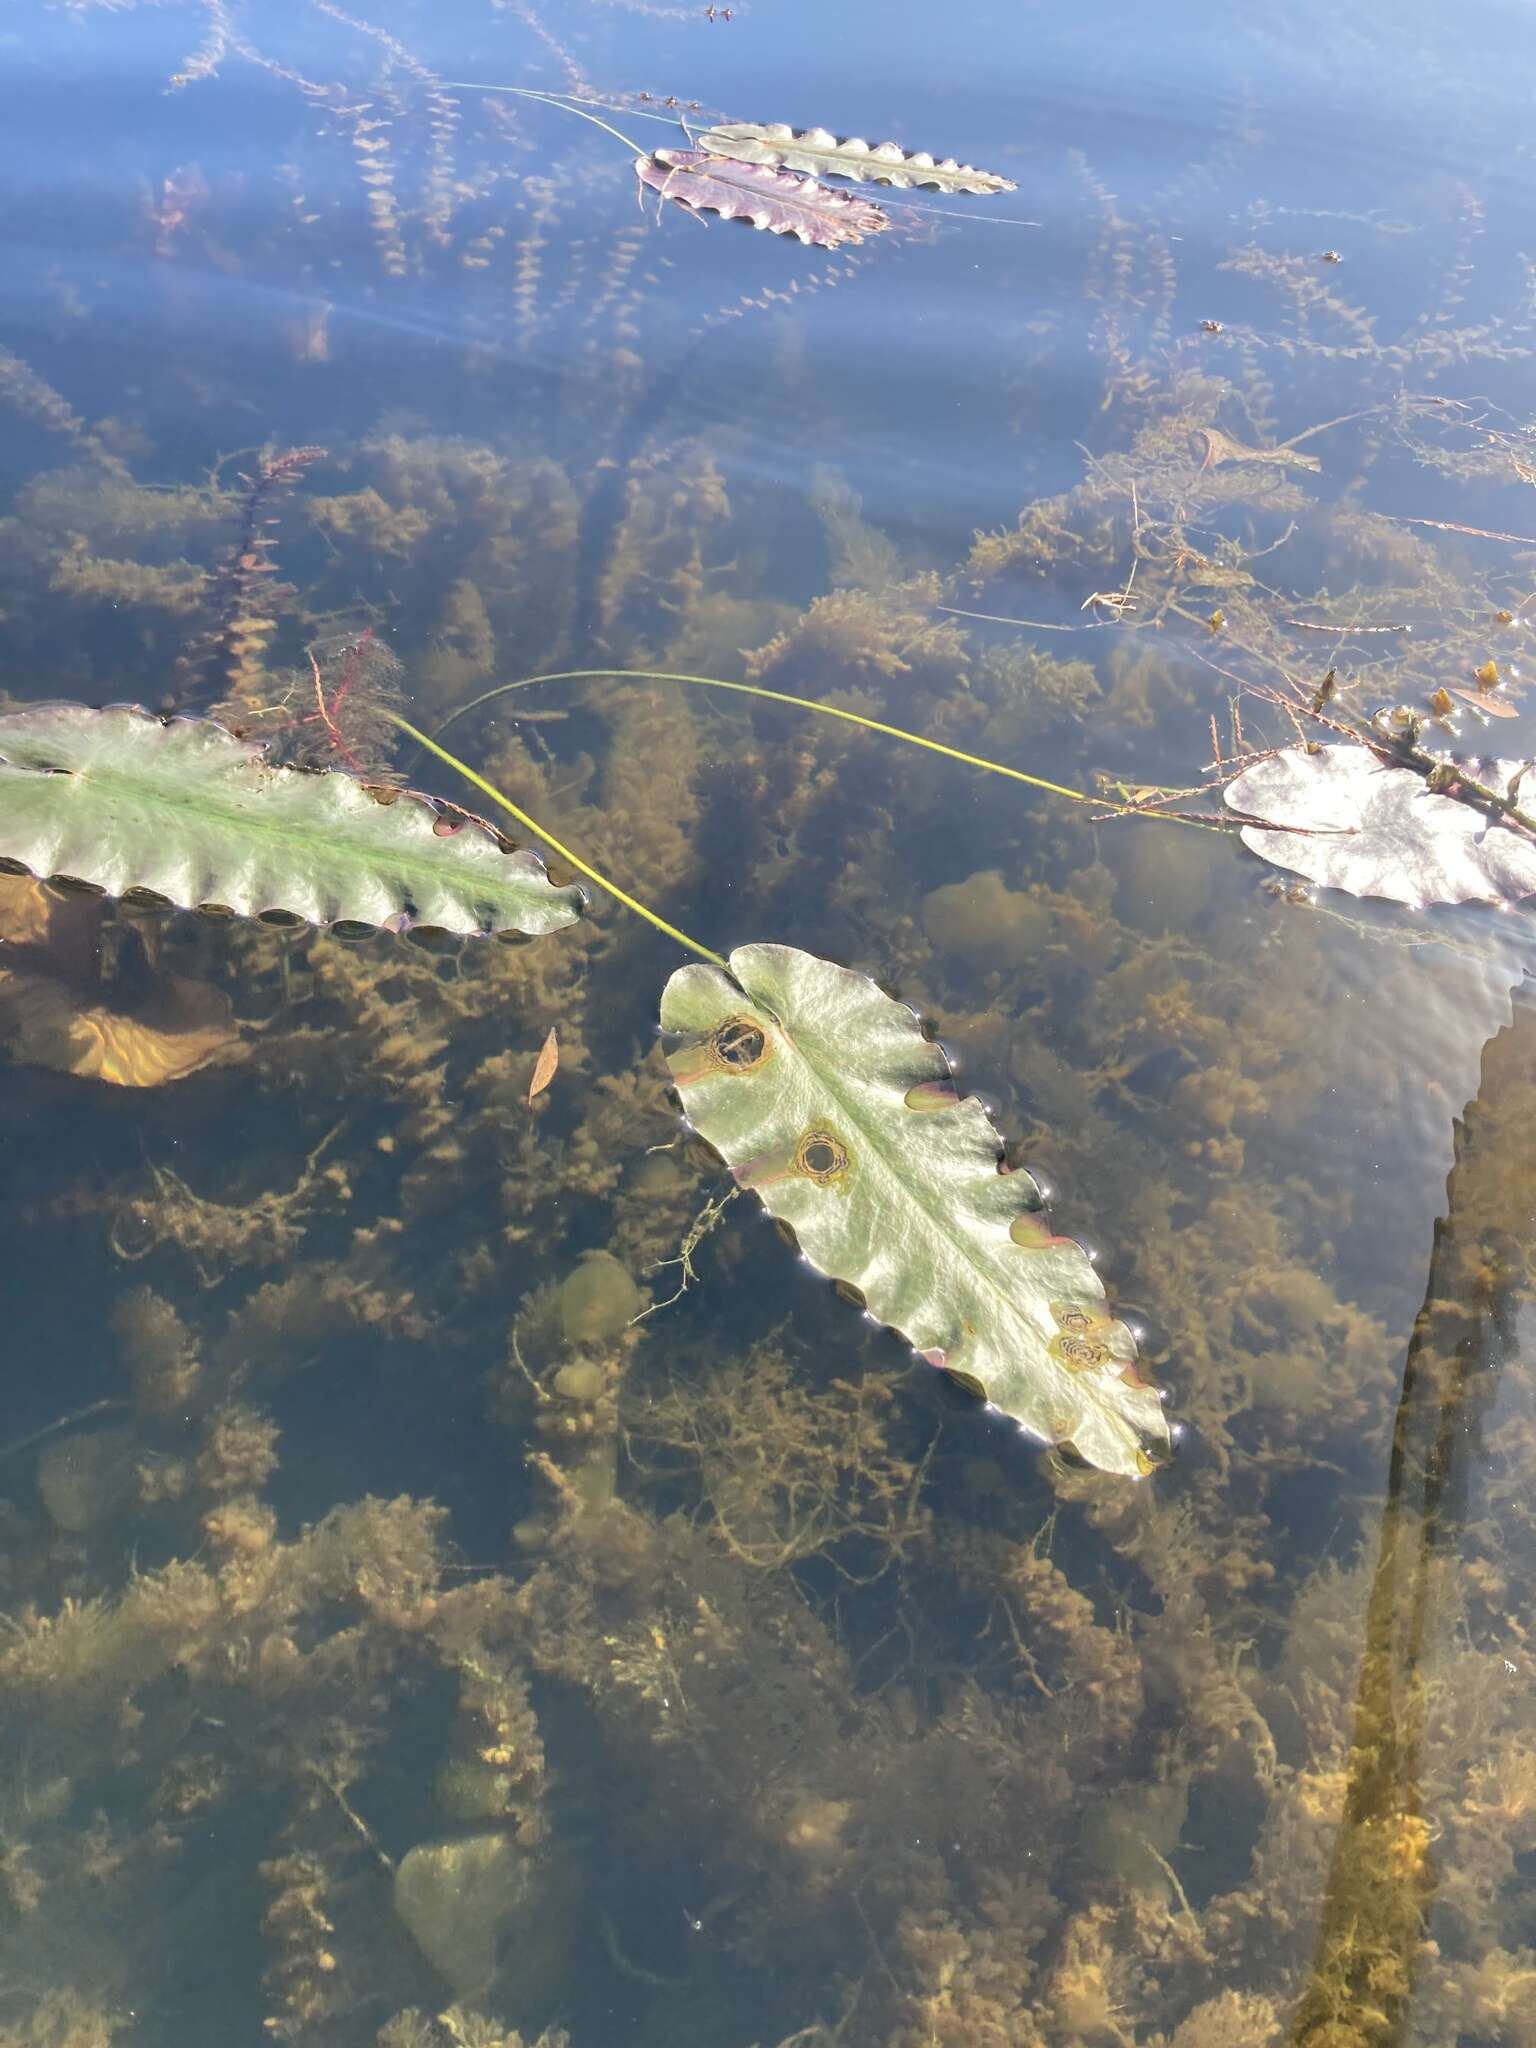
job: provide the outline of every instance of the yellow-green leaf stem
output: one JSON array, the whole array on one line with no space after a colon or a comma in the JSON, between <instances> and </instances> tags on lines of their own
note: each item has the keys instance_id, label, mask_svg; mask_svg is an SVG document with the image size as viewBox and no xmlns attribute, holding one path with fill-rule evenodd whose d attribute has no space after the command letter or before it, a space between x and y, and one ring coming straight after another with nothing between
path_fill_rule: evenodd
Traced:
<instances>
[{"instance_id":1,"label":"yellow-green leaf stem","mask_svg":"<svg viewBox=\"0 0 1536 2048\"><path fill-rule=\"evenodd\" d=\"M471 90L481 92L509 94L528 98L578 115L614 136L639 157L645 157L650 153L614 127L586 109L582 104L562 96L533 89L503 84L488 84L466 81L438 81L440 89Z\"/></svg>"},{"instance_id":2,"label":"yellow-green leaf stem","mask_svg":"<svg viewBox=\"0 0 1536 2048\"><path fill-rule=\"evenodd\" d=\"M892 737L946 757L1067 799L1126 815L1149 815L1126 806L1089 794L840 707L810 700L754 684L689 674L627 669L585 669L556 672L507 682L485 692L453 711L437 730L441 733L460 718L509 692L544 683L580 679L653 680L718 689L797 707Z\"/></svg>"},{"instance_id":3,"label":"yellow-green leaf stem","mask_svg":"<svg viewBox=\"0 0 1536 2048\"><path fill-rule=\"evenodd\" d=\"M432 755L444 762L541 840L573 868L606 891L647 922L697 956L722 967L726 964L723 958L658 915L580 857L480 774L396 713L386 711L382 714Z\"/></svg>"}]
</instances>

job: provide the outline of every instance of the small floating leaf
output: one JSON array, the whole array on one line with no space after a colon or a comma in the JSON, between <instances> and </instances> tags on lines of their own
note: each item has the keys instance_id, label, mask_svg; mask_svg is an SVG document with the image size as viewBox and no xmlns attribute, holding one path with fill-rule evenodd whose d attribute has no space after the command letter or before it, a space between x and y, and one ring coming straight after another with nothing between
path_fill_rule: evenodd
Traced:
<instances>
[{"instance_id":1,"label":"small floating leaf","mask_svg":"<svg viewBox=\"0 0 1536 2048\"><path fill-rule=\"evenodd\" d=\"M260 744L242 740L212 721L180 718L166 722L130 705L100 709L52 703L0 715L0 857L41 877L73 876L117 896L132 888L149 890L180 908L215 902L245 916L282 913L319 925L342 921L403 931L423 924L465 936L508 930L541 935L570 924L580 914L581 890L555 887L532 851L509 852L496 834L460 813L457 829L440 836L441 812L428 800L405 791L376 789L343 771L308 772L271 765Z\"/></svg>"},{"instance_id":2,"label":"small floating leaf","mask_svg":"<svg viewBox=\"0 0 1536 2048\"><path fill-rule=\"evenodd\" d=\"M807 244L830 248L857 242L890 226L888 217L874 204L784 169L723 159L701 150L664 149L635 160L639 180L665 198L698 211L713 211L725 218L746 220L756 229L796 237Z\"/></svg>"},{"instance_id":3,"label":"small floating leaf","mask_svg":"<svg viewBox=\"0 0 1536 2048\"><path fill-rule=\"evenodd\" d=\"M1451 691L1458 698L1487 717L1512 718L1519 716L1516 707L1505 699L1493 696L1486 690L1475 690L1452 684Z\"/></svg>"},{"instance_id":4,"label":"small floating leaf","mask_svg":"<svg viewBox=\"0 0 1536 2048\"><path fill-rule=\"evenodd\" d=\"M879 183L898 188L926 187L952 193L992 194L1016 189L1016 181L948 159L936 160L927 152L907 152L891 141L872 146L861 138L840 139L822 127L798 131L783 123L731 123L714 127L697 137L702 151L744 163L806 171L819 177L834 176L862 183Z\"/></svg>"},{"instance_id":5,"label":"small floating leaf","mask_svg":"<svg viewBox=\"0 0 1536 2048\"><path fill-rule=\"evenodd\" d=\"M1129 1475L1147 1472L1170 1448L1159 1394L1140 1377L1133 1334L1107 1307L1104 1288L1081 1246L1050 1231L1031 1176L1001 1171L999 1137L982 1103L956 1094L943 1052L924 1038L916 1015L859 974L790 947L759 943L732 952L729 975L708 966L687 966L671 976L662 999L662 1029L685 1036L668 1061L688 1117L774 1217L789 1224L810 1262L863 1297L872 1316L902 1332L920 1353L984 1395L1040 1439L1067 1444L1102 1469Z\"/></svg>"},{"instance_id":6,"label":"small floating leaf","mask_svg":"<svg viewBox=\"0 0 1536 2048\"><path fill-rule=\"evenodd\" d=\"M1224 797L1230 807L1283 830L1266 830L1261 823L1243 826L1243 842L1262 858L1321 885L1414 905L1472 902L1514 903L1536 893L1536 839L1513 823L1498 821L1470 802L1431 790L1423 776L1409 768L1386 765L1363 745L1341 744L1287 749L1262 760L1228 785ZM1499 794L1509 793L1521 765L1514 760L1478 764L1478 781Z\"/></svg>"}]
</instances>

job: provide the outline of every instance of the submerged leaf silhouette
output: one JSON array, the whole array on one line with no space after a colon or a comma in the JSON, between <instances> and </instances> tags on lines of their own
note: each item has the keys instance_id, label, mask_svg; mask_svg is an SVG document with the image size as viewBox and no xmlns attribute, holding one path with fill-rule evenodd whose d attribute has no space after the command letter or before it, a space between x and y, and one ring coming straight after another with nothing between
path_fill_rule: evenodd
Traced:
<instances>
[{"instance_id":1,"label":"submerged leaf silhouette","mask_svg":"<svg viewBox=\"0 0 1536 2048\"><path fill-rule=\"evenodd\" d=\"M1323 466L1317 457L1285 445L1266 447L1249 446L1215 426L1199 426L1192 429L1187 438L1188 451L1202 470L1226 463L1254 463L1296 468L1318 473Z\"/></svg>"},{"instance_id":2,"label":"submerged leaf silhouette","mask_svg":"<svg viewBox=\"0 0 1536 2048\"><path fill-rule=\"evenodd\" d=\"M711 155L703 150L664 149L636 159L636 172L641 182L668 199L698 211L713 211L725 218L746 220L756 229L797 236L803 243L829 248L857 242L890 226L888 217L874 204L791 171L762 164L749 164Z\"/></svg>"},{"instance_id":3,"label":"submerged leaf silhouette","mask_svg":"<svg viewBox=\"0 0 1536 2048\"><path fill-rule=\"evenodd\" d=\"M783 123L734 123L718 125L697 137L701 150L744 163L807 171L819 177L835 176L862 183L880 183L899 188L926 187L954 193L991 194L1016 189L1016 181L948 159L936 160L927 152L906 152L891 141L872 146L861 138L840 139L822 127L798 131Z\"/></svg>"},{"instance_id":4,"label":"submerged leaf silhouette","mask_svg":"<svg viewBox=\"0 0 1536 2048\"><path fill-rule=\"evenodd\" d=\"M1243 826L1243 842L1261 857L1317 883L1364 897L1380 897L1415 906L1469 902L1514 903L1536 894L1536 839L1518 825L1492 817L1474 804L1433 790L1413 769L1387 765L1363 745L1339 744L1315 748L1291 747L1262 760L1226 786L1225 801L1234 809L1282 830L1268 830L1258 823ZM1509 791L1522 764L1512 761L1479 762L1478 781L1502 796Z\"/></svg>"},{"instance_id":5,"label":"submerged leaf silhouette","mask_svg":"<svg viewBox=\"0 0 1536 2048\"><path fill-rule=\"evenodd\" d=\"M674 972L662 996L661 1027L686 1038L668 1062L688 1117L772 1214L790 1224L811 1263L860 1295L872 1316L905 1334L924 1357L983 1394L1035 1436L1074 1449L1095 1466L1126 1475L1145 1473L1169 1450L1169 1431L1158 1393L1138 1374L1135 1338L1107 1307L1104 1288L1081 1246L1052 1232L1032 1177L1000 1170L1001 1142L981 1102L958 1095L943 1053L923 1036L917 1017L863 976L789 946L757 943L732 952L729 973L693 965Z\"/></svg>"},{"instance_id":6,"label":"submerged leaf silhouette","mask_svg":"<svg viewBox=\"0 0 1536 2048\"><path fill-rule=\"evenodd\" d=\"M67 988L49 976L0 971L0 1022L10 1058L19 1064L32 1065L125 1087L148 1088L183 1079L211 1065L245 1057L228 1000L217 990L177 975L165 975L149 1000L130 1016L99 1003L81 1006Z\"/></svg>"}]
</instances>

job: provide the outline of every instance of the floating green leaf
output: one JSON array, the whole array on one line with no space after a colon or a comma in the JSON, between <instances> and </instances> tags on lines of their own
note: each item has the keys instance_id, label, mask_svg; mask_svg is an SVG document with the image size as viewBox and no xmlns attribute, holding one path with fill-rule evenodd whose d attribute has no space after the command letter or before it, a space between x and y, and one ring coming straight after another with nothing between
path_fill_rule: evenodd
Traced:
<instances>
[{"instance_id":1,"label":"floating green leaf","mask_svg":"<svg viewBox=\"0 0 1536 2048\"><path fill-rule=\"evenodd\" d=\"M899 188L927 187L953 193L992 194L1016 189L1015 181L946 158L937 161L927 152L907 152L891 141L872 146L860 138L840 139L821 127L798 132L786 124L731 123L717 126L697 136L699 146L709 153L743 162L809 172L819 177L838 177L861 183L881 183Z\"/></svg>"},{"instance_id":2,"label":"floating green leaf","mask_svg":"<svg viewBox=\"0 0 1536 2048\"><path fill-rule=\"evenodd\" d=\"M1431 788L1424 774L1385 762L1363 744L1284 748L1260 760L1225 787L1227 805L1257 821L1243 826L1243 842L1262 858L1324 886L1415 906L1475 902L1512 904L1536 895L1536 837L1515 822L1498 818L1454 790L1459 787L1452 765L1445 764L1445 789ZM1522 771L1520 763L1504 760L1476 764L1477 783L1508 803L1515 803Z\"/></svg>"},{"instance_id":3,"label":"floating green leaf","mask_svg":"<svg viewBox=\"0 0 1536 2048\"><path fill-rule=\"evenodd\" d=\"M959 1096L942 1052L924 1038L914 1013L858 974L791 947L758 943L732 952L729 975L709 966L687 966L670 977L661 1004L662 1029L686 1037L668 1061L690 1121L774 1216L790 1225L810 1262L858 1295L875 1318L902 1332L923 1356L983 1394L1038 1438L1065 1444L1102 1469L1132 1475L1150 1470L1170 1448L1160 1394L1139 1376L1133 1333L1107 1309L1104 1288L1081 1246L1052 1232L1031 1176L1001 1170L1001 1140L980 1101Z\"/></svg>"},{"instance_id":4,"label":"floating green leaf","mask_svg":"<svg viewBox=\"0 0 1536 2048\"><path fill-rule=\"evenodd\" d=\"M136 708L51 704L0 715L0 860L43 877L72 876L115 894L141 888L184 908L216 903L240 914L286 913L320 925L342 920L403 931L423 924L458 934L547 933L571 923L581 912L581 890L555 886L532 851L510 851L498 835L458 811L393 787L371 786L340 770L315 773L271 765L261 747L203 719L162 720Z\"/></svg>"}]
</instances>

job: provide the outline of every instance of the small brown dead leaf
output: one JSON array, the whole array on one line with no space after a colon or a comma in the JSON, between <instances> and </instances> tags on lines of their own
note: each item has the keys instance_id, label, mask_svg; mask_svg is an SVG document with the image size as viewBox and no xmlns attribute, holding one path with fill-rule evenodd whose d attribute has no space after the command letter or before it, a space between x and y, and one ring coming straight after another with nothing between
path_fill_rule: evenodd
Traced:
<instances>
[{"instance_id":1,"label":"small brown dead leaf","mask_svg":"<svg viewBox=\"0 0 1536 2048\"><path fill-rule=\"evenodd\" d=\"M1514 705L1485 691L1469 689L1452 684L1451 689L1455 696L1486 716L1504 718L1512 718L1518 715Z\"/></svg>"},{"instance_id":2,"label":"small brown dead leaf","mask_svg":"<svg viewBox=\"0 0 1536 2048\"><path fill-rule=\"evenodd\" d=\"M559 1050L556 1030L551 1028L538 1055L530 1081L526 1099L527 1105L531 1107L535 1098L548 1088L557 1070L559 1059Z\"/></svg>"}]
</instances>

